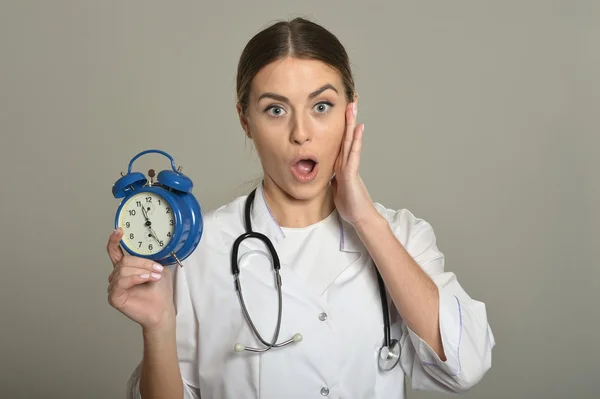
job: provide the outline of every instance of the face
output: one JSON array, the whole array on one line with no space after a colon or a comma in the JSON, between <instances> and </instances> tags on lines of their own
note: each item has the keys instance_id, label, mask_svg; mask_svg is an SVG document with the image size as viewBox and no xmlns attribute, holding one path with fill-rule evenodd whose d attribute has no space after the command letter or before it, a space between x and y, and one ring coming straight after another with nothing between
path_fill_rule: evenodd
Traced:
<instances>
[{"instance_id":1,"label":"face","mask_svg":"<svg viewBox=\"0 0 600 399\"><path fill-rule=\"evenodd\" d=\"M124 243L132 250L139 254L150 255L160 252L171 240L174 230L175 219L168 203L161 196L154 193L143 192L132 196L124 205L121 211L118 225L123 228L124 233L123 238Z\"/></svg>"},{"instance_id":2,"label":"face","mask_svg":"<svg viewBox=\"0 0 600 399\"><path fill-rule=\"evenodd\" d=\"M345 111L348 105L340 73L320 61L299 59L288 57L265 66L254 78L251 86L247 113L243 115L238 105L238 111L242 125L248 136L253 140L265 173L265 186L269 185L294 198L304 200L313 198L323 192L328 186L333 174L334 164L338 155L345 129Z\"/></svg>"}]
</instances>

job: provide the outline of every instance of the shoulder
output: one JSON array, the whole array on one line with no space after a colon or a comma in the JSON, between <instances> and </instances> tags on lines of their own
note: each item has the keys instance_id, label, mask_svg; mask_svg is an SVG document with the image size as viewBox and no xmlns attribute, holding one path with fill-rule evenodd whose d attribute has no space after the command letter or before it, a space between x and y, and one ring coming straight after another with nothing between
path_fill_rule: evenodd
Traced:
<instances>
[{"instance_id":1,"label":"shoulder","mask_svg":"<svg viewBox=\"0 0 600 399\"><path fill-rule=\"evenodd\" d=\"M432 225L426 220L413 214L410 210L404 208L400 209L392 209L387 207L380 203L374 203L375 208L385 219L396 237L413 257L419 261L421 257L434 258L444 257L437 245L437 239Z\"/></svg>"},{"instance_id":2,"label":"shoulder","mask_svg":"<svg viewBox=\"0 0 600 399\"><path fill-rule=\"evenodd\" d=\"M243 209L246 196L240 196L227 203L203 212L202 217L203 230L199 243L190 256L181 262L184 264L183 273L189 281L195 281L196 286L200 282L209 279L212 273L217 271L218 267L211 267L218 265L227 264L230 254L231 246L226 244L229 242L229 236L239 236L243 227L242 221L243 217Z\"/></svg>"},{"instance_id":3,"label":"shoulder","mask_svg":"<svg viewBox=\"0 0 600 399\"><path fill-rule=\"evenodd\" d=\"M376 202L374 205L379 214L383 216L388 223L395 234L402 242L408 241L411 238L413 238L427 231L433 231L431 224L423 218L415 216L415 214L406 208L397 209L389 208L382 204Z\"/></svg>"},{"instance_id":4,"label":"shoulder","mask_svg":"<svg viewBox=\"0 0 600 399\"><path fill-rule=\"evenodd\" d=\"M203 219L203 232L200 244L198 249L207 248L214 250L222 251L226 250L224 246L227 236L232 235L239 236L242 232L244 224L243 217L244 206L247 195L243 195L235 198L227 203L212 209L206 212L202 215Z\"/></svg>"}]
</instances>

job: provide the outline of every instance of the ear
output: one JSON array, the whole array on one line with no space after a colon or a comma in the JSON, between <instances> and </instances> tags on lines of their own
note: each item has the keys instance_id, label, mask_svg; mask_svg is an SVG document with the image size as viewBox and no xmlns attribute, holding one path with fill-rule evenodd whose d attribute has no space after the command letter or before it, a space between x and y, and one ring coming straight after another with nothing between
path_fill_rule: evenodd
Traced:
<instances>
[{"instance_id":1,"label":"ear","mask_svg":"<svg viewBox=\"0 0 600 399\"><path fill-rule=\"evenodd\" d=\"M238 103L237 102L236 107L236 108L241 126L245 133L247 137L251 138L248 127L248 120L246 116L245 116L242 108L240 104Z\"/></svg>"}]
</instances>

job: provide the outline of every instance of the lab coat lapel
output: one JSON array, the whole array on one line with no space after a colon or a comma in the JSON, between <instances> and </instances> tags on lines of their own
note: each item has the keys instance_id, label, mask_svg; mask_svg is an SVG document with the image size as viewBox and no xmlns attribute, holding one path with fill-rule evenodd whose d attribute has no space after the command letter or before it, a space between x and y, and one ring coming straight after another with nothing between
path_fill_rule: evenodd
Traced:
<instances>
[{"instance_id":1,"label":"lab coat lapel","mask_svg":"<svg viewBox=\"0 0 600 399\"><path fill-rule=\"evenodd\" d=\"M271 240L276 250L278 250L280 242L285 238L283 231L278 224L269 208L265 198L262 183L256 188L256 193L251 211L252 229L265 235Z\"/></svg>"},{"instance_id":2,"label":"lab coat lapel","mask_svg":"<svg viewBox=\"0 0 600 399\"><path fill-rule=\"evenodd\" d=\"M366 249L363 244L355 230L349 223L344 220L339 216L341 226L340 243L340 250L346 252L362 252Z\"/></svg>"},{"instance_id":3,"label":"lab coat lapel","mask_svg":"<svg viewBox=\"0 0 600 399\"><path fill-rule=\"evenodd\" d=\"M360 239L351 225L344 221L338 213L337 215L339 223L339 251L343 252L342 256L336 256L337 262L329 261L325 258L320 261L318 272L312 277L316 280L311 281L311 285L315 287L319 295L323 295L328 288L335 282L340 285L349 280L359 272L365 266L365 260L366 250Z\"/></svg>"}]
</instances>

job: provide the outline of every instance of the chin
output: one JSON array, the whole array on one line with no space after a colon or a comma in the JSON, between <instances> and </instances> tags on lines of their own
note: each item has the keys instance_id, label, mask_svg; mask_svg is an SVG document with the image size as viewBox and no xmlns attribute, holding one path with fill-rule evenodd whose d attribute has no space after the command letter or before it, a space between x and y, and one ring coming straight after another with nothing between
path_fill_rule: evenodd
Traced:
<instances>
[{"instance_id":1,"label":"chin","mask_svg":"<svg viewBox=\"0 0 600 399\"><path fill-rule=\"evenodd\" d=\"M329 185L329 180L317 177L317 178L309 183L303 183L297 182L292 176L286 183L284 191L286 191L288 195L298 200L309 200L314 198L323 193L324 190L328 189Z\"/></svg>"}]
</instances>

